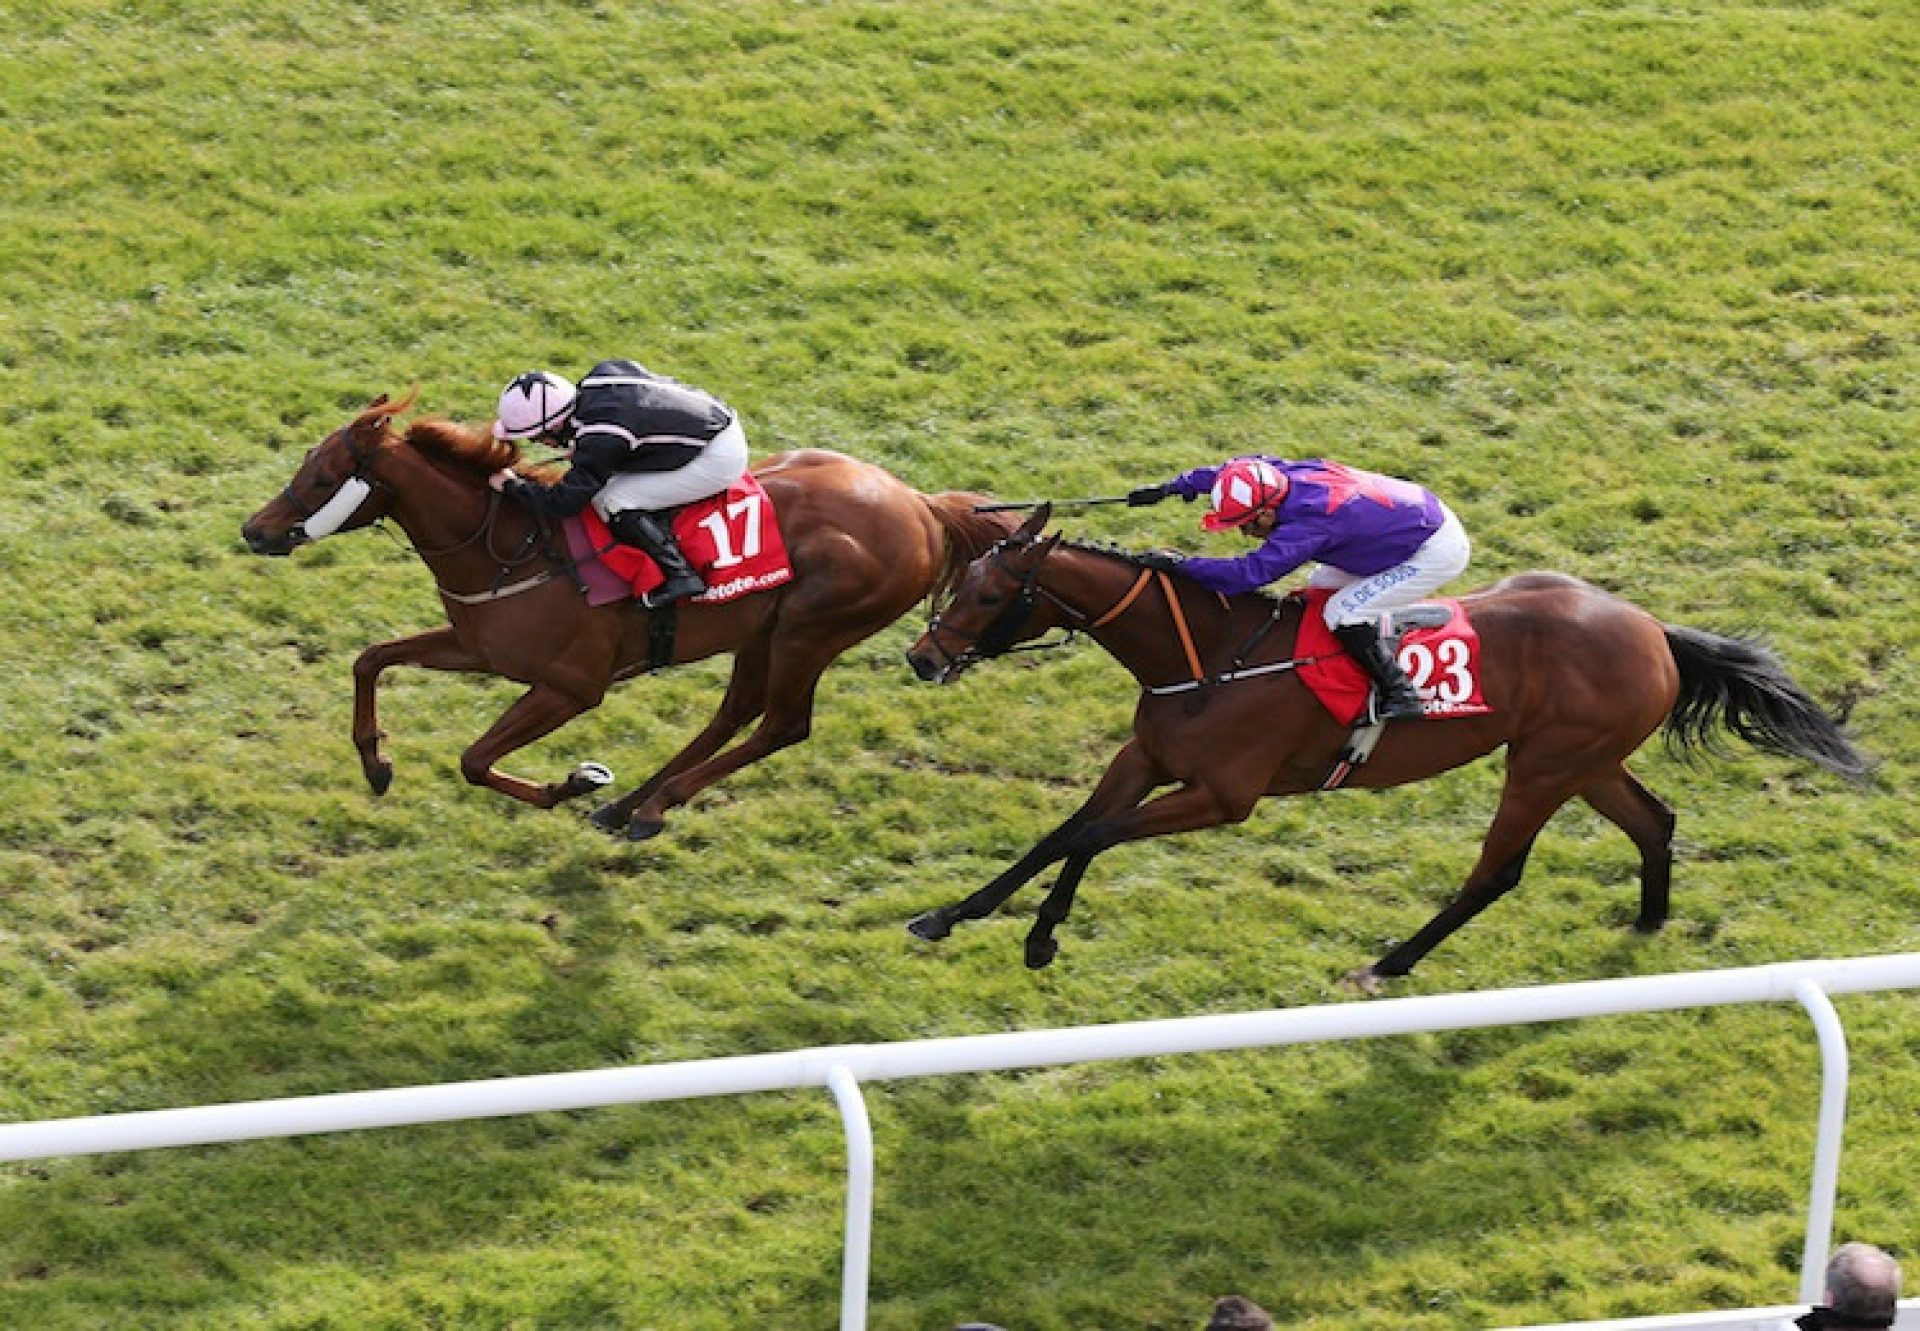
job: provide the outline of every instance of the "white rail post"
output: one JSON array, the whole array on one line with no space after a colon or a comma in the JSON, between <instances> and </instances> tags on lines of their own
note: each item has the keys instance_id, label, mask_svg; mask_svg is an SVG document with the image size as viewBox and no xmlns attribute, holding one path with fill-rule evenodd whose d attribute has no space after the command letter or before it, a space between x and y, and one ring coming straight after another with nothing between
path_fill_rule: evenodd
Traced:
<instances>
[{"instance_id":1,"label":"white rail post","mask_svg":"<svg viewBox=\"0 0 1920 1331\"><path fill-rule=\"evenodd\" d=\"M845 1214L841 1331L865 1331L869 1280L874 1176L874 1153L870 1120L857 1079L845 1064L835 1063L828 1071L827 1082L842 1116L848 1152L848 1187Z\"/></svg>"},{"instance_id":2,"label":"white rail post","mask_svg":"<svg viewBox=\"0 0 1920 1331\"><path fill-rule=\"evenodd\" d=\"M1824 988L1813 978L1803 978L1794 985L1794 995L1813 1020L1822 1056L1822 1085L1812 1183L1801 1276L1800 1301L1817 1304L1824 1295L1824 1275L1831 1239L1849 1081L1849 1058L1844 1028Z\"/></svg>"}]
</instances>

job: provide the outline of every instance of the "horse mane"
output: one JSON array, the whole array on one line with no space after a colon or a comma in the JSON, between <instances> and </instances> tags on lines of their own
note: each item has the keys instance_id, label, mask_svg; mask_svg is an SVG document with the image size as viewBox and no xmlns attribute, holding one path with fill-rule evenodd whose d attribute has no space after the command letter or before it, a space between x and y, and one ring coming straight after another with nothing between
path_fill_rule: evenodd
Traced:
<instances>
[{"instance_id":1,"label":"horse mane","mask_svg":"<svg viewBox=\"0 0 1920 1331\"><path fill-rule=\"evenodd\" d=\"M430 457L457 465L483 475L517 464L521 460L518 443L495 439L488 430L475 428L442 418L423 418L410 423L402 437L404 442Z\"/></svg>"},{"instance_id":2,"label":"horse mane","mask_svg":"<svg viewBox=\"0 0 1920 1331\"><path fill-rule=\"evenodd\" d=\"M1142 567L1146 558L1145 552L1131 551L1110 542L1098 542L1061 535L1060 543L1061 548L1110 558L1137 567Z\"/></svg>"},{"instance_id":3,"label":"horse mane","mask_svg":"<svg viewBox=\"0 0 1920 1331\"><path fill-rule=\"evenodd\" d=\"M1017 529L1022 518L1015 512L981 513L976 509L992 501L989 496L971 492L943 492L921 498L941 526L945 542L943 567L928 594L929 605L937 605L946 598L970 564Z\"/></svg>"},{"instance_id":4,"label":"horse mane","mask_svg":"<svg viewBox=\"0 0 1920 1331\"><path fill-rule=\"evenodd\" d=\"M1149 552L1130 550L1108 542L1098 542L1061 536L1060 548L1110 559L1136 569L1149 568ZM1222 599L1229 606L1251 603L1261 607L1269 614L1274 614L1290 602L1298 603L1303 599L1297 591L1278 593L1266 588L1257 589L1226 595Z\"/></svg>"}]
</instances>

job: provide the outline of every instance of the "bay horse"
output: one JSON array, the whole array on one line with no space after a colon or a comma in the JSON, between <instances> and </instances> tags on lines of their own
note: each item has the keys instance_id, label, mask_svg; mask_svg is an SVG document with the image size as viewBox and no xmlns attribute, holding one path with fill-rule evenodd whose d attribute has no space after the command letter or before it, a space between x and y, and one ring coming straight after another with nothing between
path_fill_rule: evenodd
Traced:
<instances>
[{"instance_id":1,"label":"bay horse","mask_svg":"<svg viewBox=\"0 0 1920 1331\"><path fill-rule=\"evenodd\" d=\"M1058 629L1088 633L1142 684L1132 733L1083 806L992 882L964 899L914 918L908 929L921 939L941 940L957 921L986 917L1047 866L1065 861L1025 941L1026 965L1045 967L1058 952L1053 930L1067 918L1078 883L1094 855L1121 843L1244 821L1261 798L1316 792L1335 770L1350 734L1301 683L1292 654L1303 603L1252 592L1227 599L1126 552L1041 536L1051 511L1045 505L968 567L907 658L921 679L950 683L973 664ZM1518 883L1536 835L1554 812L1577 796L1630 837L1641 858L1638 931L1657 931L1668 917L1674 813L1626 769L1625 761L1663 723L1671 746L1686 757L1721 749L1721 728L1764 750L1803 759L1855 781L1864 779L1872 764L1766 648L1748 640L1663 624L1645 611L1572 576L1527 572L1460 599L1478 636L1486 714L1389 723L1375 750L1345 784L1378 789L1424 780L1506 746L1506 774L1499 804L1477 860L1458 894L1421 930L1345 980L1371 995Z\"/></svg>"},{"instance_id":2,"label":"bay horse","mask_svg":"<svg viewBox=\"0 0 1920 1331\"><path fill-rule=\"evenodd\" d=\"M400 665L501 676L529 687L459 759L466 780L547 809L601 788L613 779L604 767L584 762L560 782L537 783L499 770L498 761L598 705L612 684L654 668L731 652L735 664L713 721L652 777L590 816L601 829L639 841L662 831L667 812L733 772L808 737L817 682L832 660L894 621L979 553L961 519L981 496L920 493L879 467L826 449L778 453L753 469L775 508L794 575L786 584L721 604L681 603L666 612L647 611L631 600L591 608L577 585L561 526L491 491L488 474L520 463L519 446L447 420L419 419L400 432L393 423L416 399L413 392L397 403L383 396L311 449L284 490L243 524L242 537L254 553L279 557L322 535L392 519L434 575L449 622L440 627L366 648L354 663L353 742L373 792L384 795L393 779L375 703L381 673ZM661 614L675 614L670 659L659 660ZM757 717L760 725L726 753L722 747Z\"/></svg>"}]
</instances>

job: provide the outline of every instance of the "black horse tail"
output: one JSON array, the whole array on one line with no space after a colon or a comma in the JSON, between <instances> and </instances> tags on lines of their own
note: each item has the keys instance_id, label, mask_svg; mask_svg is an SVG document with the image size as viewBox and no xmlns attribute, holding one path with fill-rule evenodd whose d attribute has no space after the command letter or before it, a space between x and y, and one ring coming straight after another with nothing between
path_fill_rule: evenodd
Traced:
<instances>
[{"instance_id":1,"label":"black horse tail","mask_svg":"<svg viewBox=\"0 0 1920 1331\"><path fill-rule=\"evenodd\" d=\"M1756 747L1780 755L1801 758L1856 782L1866 779L1874 765L1836 721L1792 679L1782 662L1764 645L1752 639L1727 637L1694 629L1665 625L1665 635L1680 675L1679 697L1665 724L1668 747L1683 756L1720 751L1715 722Z\"/></svg>"}]
</instances>

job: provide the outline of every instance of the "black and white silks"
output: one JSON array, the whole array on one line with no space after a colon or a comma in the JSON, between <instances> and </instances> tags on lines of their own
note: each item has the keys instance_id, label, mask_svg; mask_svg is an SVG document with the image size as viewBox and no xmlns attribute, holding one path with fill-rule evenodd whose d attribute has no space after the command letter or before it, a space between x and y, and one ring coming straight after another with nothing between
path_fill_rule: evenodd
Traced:
<instances>
[{"instance_id":1,"label":"black and white silks","mask_svg":"<svg viewBox=\"0 0 1920 1331\"><path fill-rule=\"evenodd\" d=\"M568 432L573 451L570 468L558 483L547 487L522 481L509 486L514 497L534 508L558 516L577 514L617 476L678 471L700 461L710 445L737 422L729 406L704 391L649 371L635 361L618 359L599 362L580 381Z\"/></svg>"}]
</instances>

